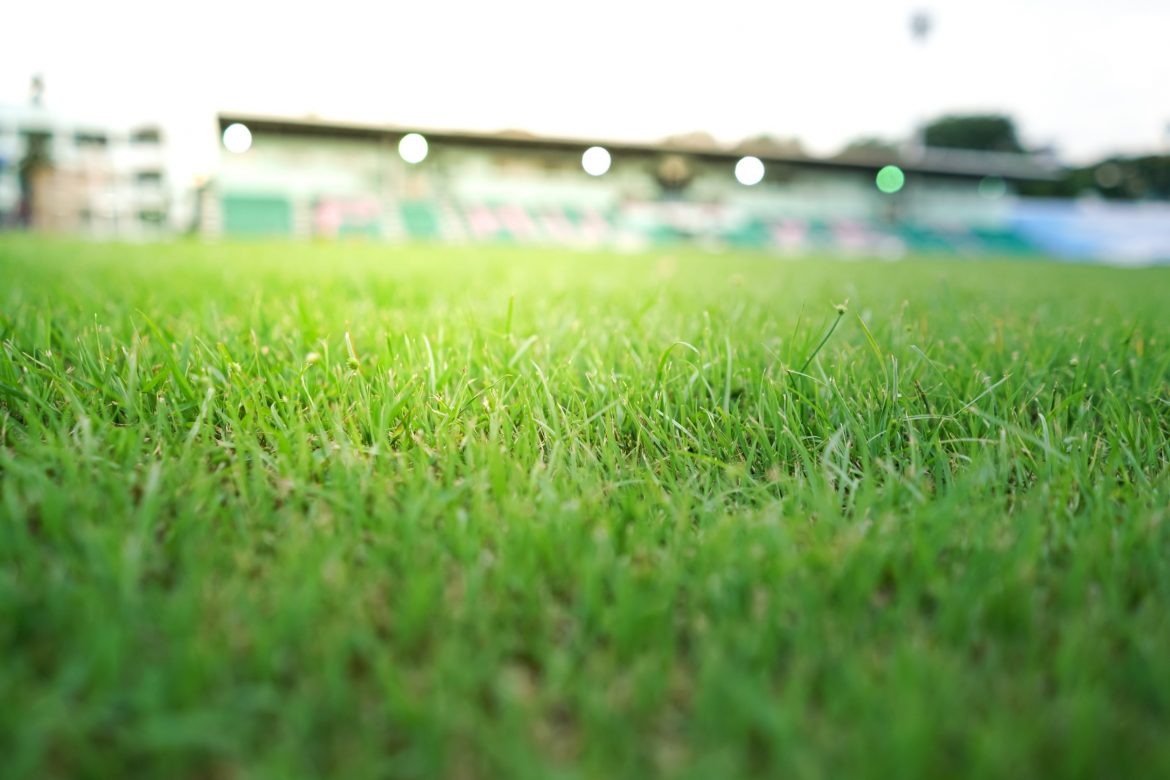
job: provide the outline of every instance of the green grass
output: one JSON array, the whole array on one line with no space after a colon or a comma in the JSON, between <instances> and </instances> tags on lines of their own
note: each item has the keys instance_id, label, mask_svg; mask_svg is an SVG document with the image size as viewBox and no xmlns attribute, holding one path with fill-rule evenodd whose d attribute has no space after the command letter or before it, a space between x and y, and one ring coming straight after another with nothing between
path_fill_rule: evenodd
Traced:
<instances>
[{"instance_id":1,"label":"green grass","mask_svg":"<svg viewBox=\"0 0 1170 780\"><path fill-rule=\"evenodd\" d=\"M112 246L5 239L0 243L0 747L6 777L812 778L1151 777L1170 774L1170 268L1128 271L1041 263L920 260L890 264L695 254L622 256L533 250L266 244Z\"/></svg>"}]
</instances>

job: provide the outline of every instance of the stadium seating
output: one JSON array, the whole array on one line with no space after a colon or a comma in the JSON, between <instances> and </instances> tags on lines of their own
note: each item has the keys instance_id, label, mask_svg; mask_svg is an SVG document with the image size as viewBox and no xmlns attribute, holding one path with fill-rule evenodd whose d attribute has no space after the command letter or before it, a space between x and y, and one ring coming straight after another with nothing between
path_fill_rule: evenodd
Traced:
<instances>
[{"instance_id":1,"label":"stadium seating","mask_svg":"<svg viewBox=\"0 0 1170 780\"><path fill-rule=\"evenodd\" d=\"M893 256L909 250L962 255L980 252L1018 254L1035 251L1031 243L1013 230L1001 228L948 226L944 227L905 223L889 225L853 219L833 221L784 217L769 219L722 214L705 222L700 219L663 218L661 213L632 203L610 213L596 208L562 204L528 207L518 204L415 201L399 204L403 238L423 240L460 241L500 241L526 244L660 246L689 242L792 253L820 251L844 254Z\"/></svg>"}]
</instances>

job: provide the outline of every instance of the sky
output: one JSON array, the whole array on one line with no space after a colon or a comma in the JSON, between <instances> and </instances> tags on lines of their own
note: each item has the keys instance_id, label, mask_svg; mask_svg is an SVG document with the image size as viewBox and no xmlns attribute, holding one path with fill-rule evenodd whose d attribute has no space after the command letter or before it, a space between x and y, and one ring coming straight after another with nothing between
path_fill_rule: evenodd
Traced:
<instances>
[{"instance_id":1,"label":"sky","mask_svg":"<svg viewBox=\"0 0 1170 780\"><path fill-rule=\"evenodd\" d=\"M1170 2L1163 0L870 0L672 2L517 0L303 3L208 0L200 3L40 0L8 8L0 38L0 103L24 103L33 72L46 80L45 104L63 114L118 124L152 120L163 124L180 177L210 173L216 156L215 113L222 110L386 123L424 128L505 129L613 140L654 140L667 135L702 130L728 142L763 133L798 138L814 153L831 153L855 137L905 138L923 120L947 113L1004 112L1013 116L1027 144L1054 147L1067 162L1086 162L1111 153L1166 151L1170 143ZM934 28L924 44L911 40L909 18L919 9L930 12Z\"/></svg>"}]
</instances>

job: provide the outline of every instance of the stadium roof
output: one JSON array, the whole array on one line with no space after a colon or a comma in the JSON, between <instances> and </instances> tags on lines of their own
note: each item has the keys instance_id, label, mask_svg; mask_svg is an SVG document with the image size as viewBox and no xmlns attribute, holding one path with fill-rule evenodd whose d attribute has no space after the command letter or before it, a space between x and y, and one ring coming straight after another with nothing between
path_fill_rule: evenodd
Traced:
<instances>
[{"instance_id":1,"label":"stadium roof","mask_svg":"<svg viewBox=\"0 0 1170 780\"><path fill-rule=\"evenodd\" d=\"M220 130L233 123L243 123L255 132L276 133L305 136L362 138L393 140L407 133L419 132L433 142L496 147L573 151L602 145L613 153L646 156L670 153L683 153L700 159L735 161L745 153L735 146L713 146L706 142L686 143L691 138L699 139L700 133L673 137L662 142L638 142L537 135L517 130L483 132L420 128L412 126L369 124L324 120L314 117L295 118L243 113L222 112L218 116ZM755 155L766 162L833 169L874 171L888 164L895 164L908 172L967 178L994 176L1015 180L1052 180L1058 177L1061 168L1054 160L1034 155L980 152L930 148L908 153L866 150L830 158L809 155L795 148L789 149L760 149Z\"/></svg>"}]
</instances>

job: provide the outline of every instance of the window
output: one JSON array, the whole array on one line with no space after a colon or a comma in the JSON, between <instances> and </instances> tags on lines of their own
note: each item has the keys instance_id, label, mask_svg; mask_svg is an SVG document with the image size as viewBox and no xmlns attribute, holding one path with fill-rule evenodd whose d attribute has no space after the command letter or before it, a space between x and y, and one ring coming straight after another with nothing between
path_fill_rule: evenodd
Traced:
<instances>
[{"instance_id":1,"label":"window","mask_svg":"<svg viewBox=\"0 0 1170 780\"><path fill-rule=\"evenodd\" d=\"M130 138L131 144L138 145L157 145L161 143L161 130L157 127L150 126L140 128L132 132Z\"/></svg>"},{"instance_id":2,"label":"window","mask_svg":"<svg viewBox=\"0 0 1170 780\"><path fill-rule=\"evenodd\" d=\"M162 181L162 175L160 171L154 170L144 170L136 173L135 178L137 185L154 186L161 185Z\"/></svg>"},{"instance_id":3,"label":"window","mask_svg":"<svg viewBox=\"0 0 1170 780\"><path fill-rule=\"evenodd\" d=\"M83 148L104 148L108 146L108 138L104 133L96 132L79 131L74 135L74 140L77 146Z\"/></svg>"},{"instance_id":4,"label":"window","mask_svg":"<svg viewBox=\"0 0 1170 780\"><path fill-rule=\"evenodd\" d=\"M20 132L24 142L25 156L30 159L48 159L51 145L51 135L49 132L28 130Z\"/></svg>"}]
</instances>

